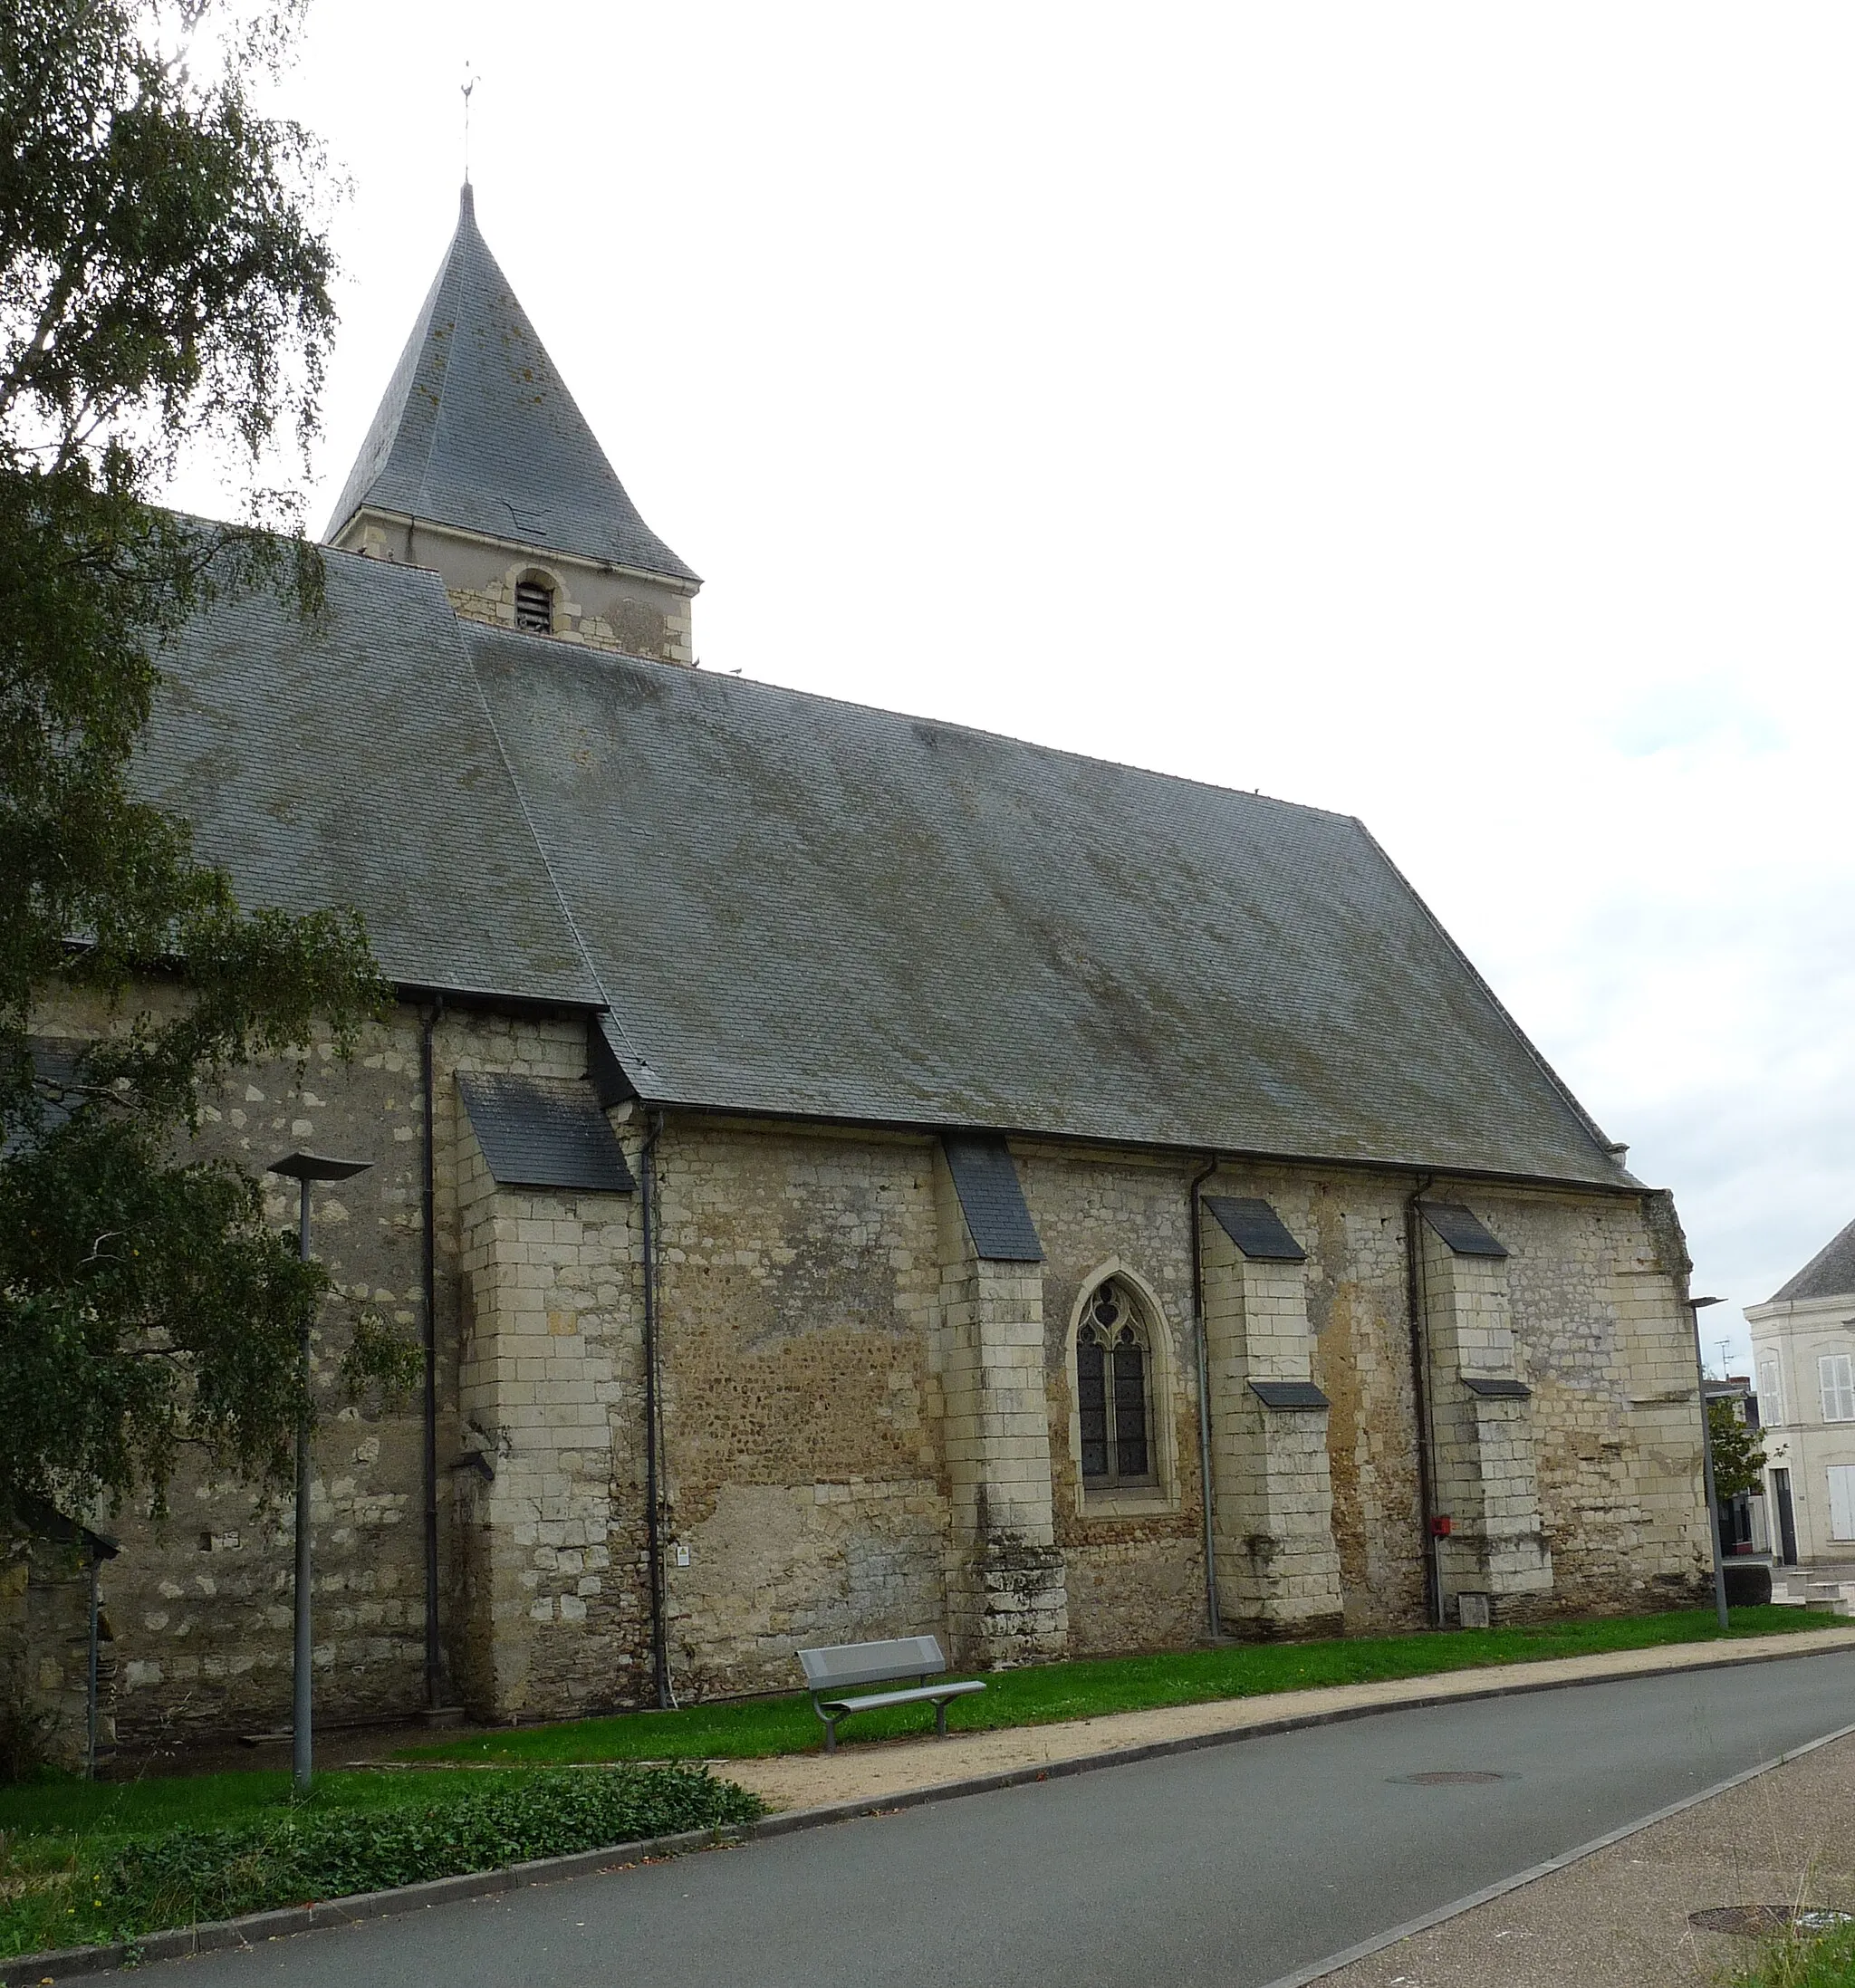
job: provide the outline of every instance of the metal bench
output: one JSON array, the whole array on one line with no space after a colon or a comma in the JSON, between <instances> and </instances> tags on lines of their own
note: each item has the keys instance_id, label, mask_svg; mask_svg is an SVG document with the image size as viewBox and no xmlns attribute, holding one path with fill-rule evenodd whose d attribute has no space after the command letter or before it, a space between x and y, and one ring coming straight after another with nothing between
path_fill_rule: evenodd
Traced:
<instances>
[{"instance_id":1,"label":"metal bench","mask_svg":"<svg viewBox=\"0 0 1855 1988\"><path fill-rule=\"evenodd\" d=\"M930 1635L802 1650L798 1652L814 1713L825 1726L824 1752L835 1753L837 1722L851 1714L908 1703L929 1702L935 1705L937 1733L947 1737L947 1705L952 1699L985 1689L983 1681L928 1681L948 1667L937 1639ZM895 1682L910 1676L918 1681L913 1686L853 1695L844 1695L858 1685Z\"/></svg>"}]
</instances>

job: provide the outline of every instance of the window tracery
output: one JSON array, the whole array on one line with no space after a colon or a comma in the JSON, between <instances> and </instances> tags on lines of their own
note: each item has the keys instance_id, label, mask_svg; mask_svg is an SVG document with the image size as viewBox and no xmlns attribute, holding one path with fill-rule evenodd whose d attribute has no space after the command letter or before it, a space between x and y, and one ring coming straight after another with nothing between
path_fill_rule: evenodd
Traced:
<instances>
[{"instance_id":1,"label":"window tracery","mask_svg":"<svg viewBox=\"0 0 1855 1988\"><path fill-rule=\"evenodd\" d=\"M1081 1428L1081 1470L1085 1488L1156 1484L1152 1423L1152 1351L1148 1328L1129 1293L1115 1279L1107 1280L1090 1297L1076 1335L1076 1381Z\"/></svg>"}]
</instances>

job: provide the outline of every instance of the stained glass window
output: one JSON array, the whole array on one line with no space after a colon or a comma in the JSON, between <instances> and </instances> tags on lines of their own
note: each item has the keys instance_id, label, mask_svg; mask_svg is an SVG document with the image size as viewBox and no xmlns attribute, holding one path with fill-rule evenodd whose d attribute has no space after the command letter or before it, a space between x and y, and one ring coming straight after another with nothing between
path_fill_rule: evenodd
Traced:
<instances>
[{"instance_id":1,"label":"stained glass window","mask_svg":"<svg viewBox=\"0 0 1855 1988\"><path fill-rule=\"evenodd\" d=\"M1150 1349L1146 1328L1125 1293L1111 1281L1101 1285L1090 1298L1077 1337L1076 1377L1081 1436L1081 1466L1085 1486L1152 1483Z\"/></svg>"}]
</instances>

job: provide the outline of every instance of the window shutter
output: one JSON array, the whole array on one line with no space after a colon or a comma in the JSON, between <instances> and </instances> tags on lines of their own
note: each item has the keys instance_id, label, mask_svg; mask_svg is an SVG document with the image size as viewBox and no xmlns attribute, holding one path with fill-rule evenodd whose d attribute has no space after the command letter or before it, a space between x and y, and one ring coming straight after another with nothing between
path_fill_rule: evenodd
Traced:
<instances>
[{"instance_id":1,"label":"window shutter","mask_svg":"<svg viewBox=\"0 0 1855 1988\"><path fill-rule=\"evenodd\" d=\"M516 583L514 614L516 628L533 632L552 633L553 625L553 602L552 590L541 581L523 581Z\"/></svg>"},{"instance_id":2,"label":"window shutter","mask_svg":"<svg viewBox=\"0 0 1855 1988\"><path fill-rule=\"evenodd\" d=\"M1831 1537L1840 1541L1855 1540L1855 1465L1830 1466L1827 1473L1829 1481Z\"/></svg>"},{"instance_id":3,"label":"window shutter","mask_svg":"<svg viewBox=\"0 0 1855 1988\"><path fill-rule=\"evenodd\" d=\"M1837 1354L1819 1357L1818 1363L1822 1417L1825 1422L1855 1421L1855 1355Z\"/></svg>"},{"instance_id":4,"label":"window shutter","mask_svg":"<svg viewBox=\"0 0 1855 1988\"><path fill-rule=\"evenodd\" d=\"M1779 1362L1774 1356L1767 1356L1759 1362L1759 1386L1760 1418L1763 1425L1768 1427L1783 1425L1784 1418L1780 1377Z\"/></svg>"}]
</instances>

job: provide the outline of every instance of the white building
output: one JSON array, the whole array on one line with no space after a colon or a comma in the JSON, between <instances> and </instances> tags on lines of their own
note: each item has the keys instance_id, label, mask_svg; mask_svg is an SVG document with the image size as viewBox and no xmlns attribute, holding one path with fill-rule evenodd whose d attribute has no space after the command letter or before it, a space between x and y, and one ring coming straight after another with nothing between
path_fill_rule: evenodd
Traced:
<instances>
[{"instance_id":1,"label":"white building","mask_svg":"<svg viewBox=\"0 0 1855 1988\"><path fill-rule=\"evenodd\" d=\"M1776 1549L1786 1564L1855 1558L1855 1222L1850 1224L1769 1301L1744 1311L1752 1335L1756 1394L1766 1437L1769 1513Z\"/></svg>"}]
</instances>

